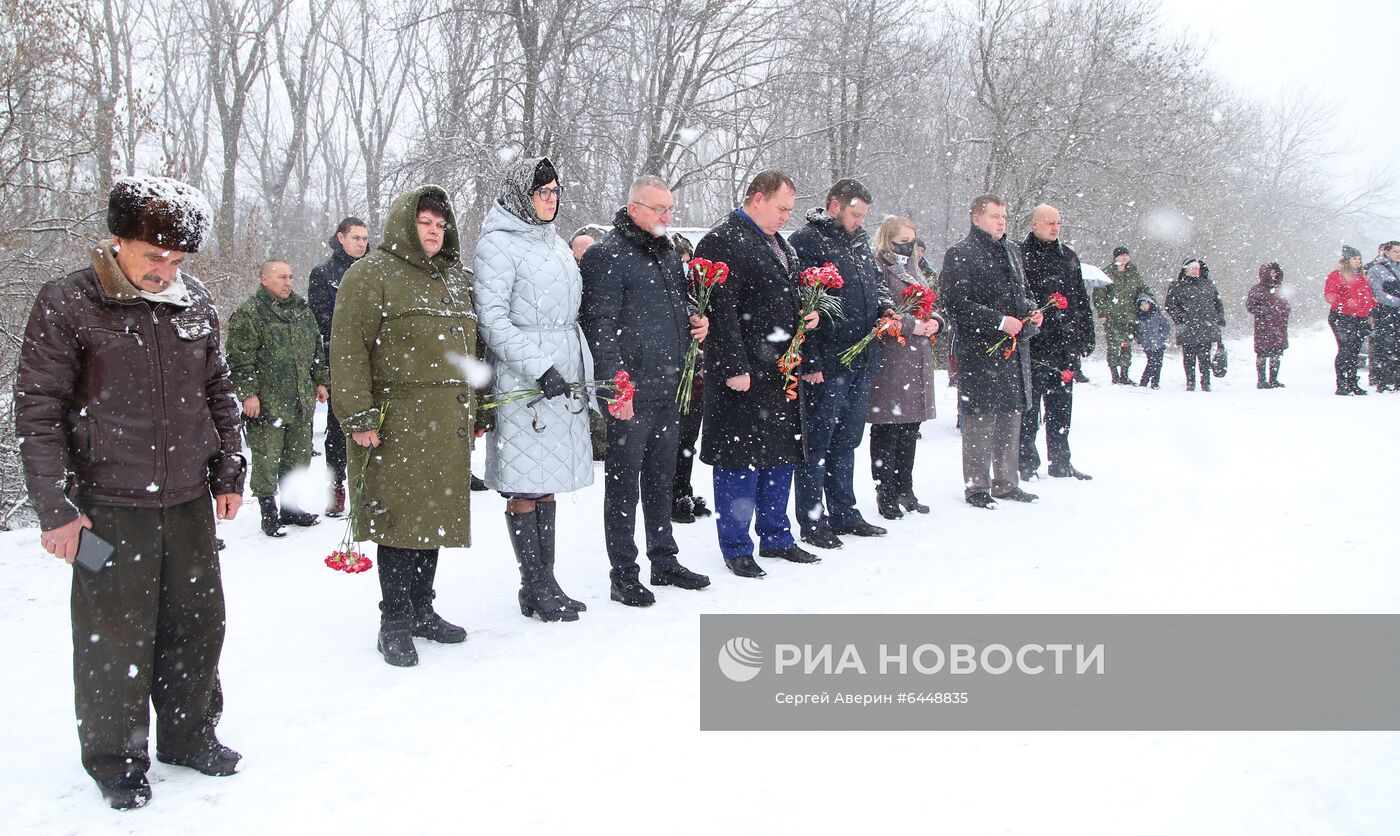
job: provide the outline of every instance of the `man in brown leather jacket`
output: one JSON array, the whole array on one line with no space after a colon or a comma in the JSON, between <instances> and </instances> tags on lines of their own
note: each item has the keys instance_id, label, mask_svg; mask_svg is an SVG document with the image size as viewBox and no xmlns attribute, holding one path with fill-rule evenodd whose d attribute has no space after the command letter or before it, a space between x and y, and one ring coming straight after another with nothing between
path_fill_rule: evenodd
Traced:
<instances>
[{"instance_id":1,"label":"man in brown leather jacket","mask_svg":"<svg viewBox=\"0 0 1400 836\"><path fill-rule=\"evenodd\" d=\"M129 178L117 181L109 198L108 225L113 237L91 250L91 265L42 286L28 321L16 385L16 422L30 498L39 516L45 549L72 564L85 528L116 547L99 571L74 566L71 596L76 704L82 762L112 808L141 807L150 800L148 740L150 703L157 709L157 759L212 775L232 775L241 757L214 737L223 704L217 669L225 631L224 602L214 541L214 516L231 520L240 508L245 464L240 449L238 406L221 351L218 313L202 283L179 270L187 254L199 251L212 214L202 194L185 184L163 178Z\"/></svg>"}]
</instances>

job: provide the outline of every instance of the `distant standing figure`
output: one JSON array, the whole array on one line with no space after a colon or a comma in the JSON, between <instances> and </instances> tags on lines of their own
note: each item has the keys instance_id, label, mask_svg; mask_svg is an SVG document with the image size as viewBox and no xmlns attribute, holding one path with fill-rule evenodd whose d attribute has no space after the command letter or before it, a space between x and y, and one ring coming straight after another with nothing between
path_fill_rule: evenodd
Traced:
<instances>
[{"instance_id":1,"label":"distant standing figure","mask_svg":"<svg viewBox=\"0 0 1400 836\"><path fill-rule=\"evenodd\" d=\"M1211 390L1211 350L1220 338L1225 321L1223 305L1217 289L1210 277L1209 268L1202 259L1191 257L1184 262L1177 278L1169 285L1166 297L1166 311L1175 324L1177 341L1181 348L1188 392L1196 389L1196 374L1199 367L1201 391Z\"/></svg>"},{"instance_id":2,"label":"distant standing figure","mask_svg":"<svg viewBox=\"0 0 1400 836\"><path fill-rule=\"evenodd\" d=\"M1246 299L1246 309L1254 318L1254 347L1256 358L1257 389L1284 388L1278 379L1281 356L1288 347L1288 325L1290 305L1280 292L1283 272L1275 261L1259 267L1259 282L1251 288Z\"/></svg>"},{"instance_id":3,"label":"distant standing figure","mask_svg":"<svg viewBox=\"0 0 1400 836\"><path fill-rule=\"evenodd\" d=\"M1338 345L1335 362L1336 396L1369 395L1357 382L1360 349L1363 341L1372 328L1371 317L1376 305L1368 278L1361 273L1362 259L1358 250L1345 245L1338 266L1327 278L1324 287L1324 298L1331 308L1328 321Z\"/></svg>"}]
</instances>

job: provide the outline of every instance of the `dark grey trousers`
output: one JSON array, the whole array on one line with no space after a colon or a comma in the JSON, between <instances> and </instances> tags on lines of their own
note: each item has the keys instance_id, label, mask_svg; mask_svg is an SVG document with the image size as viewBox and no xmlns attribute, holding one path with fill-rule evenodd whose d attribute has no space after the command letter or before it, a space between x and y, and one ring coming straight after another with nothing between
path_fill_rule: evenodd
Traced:
<instances>
[{"instance_id":1,"label":"dark grey trousers","mask_svg":"<svg viewBox=\"0 0 1400 836\"><path fill-rule=\"evenodd\" d=\"M605 540L614 579L637 577L636 510L639 499L642 507L647 557L652 561L672 559L679 552L672 531L673 484L679 440L679 410L673 399L658 403L635 403L635 416L626 422L608 415L604 507Z\"/></svg>"},{"instance_id":2,"label":"dark grey trousers","mask_svg":"<svg viewBox=\"0 0 1400 836\"><path fill-rule=\"evenodd\" d=\"M963 454L962 463L966 497L978 491L990 491L994 496L1007 493L1018 487L1019 444L1022 412L983 414L964 413L962 431Z\"/></svg>"}]
</instances>

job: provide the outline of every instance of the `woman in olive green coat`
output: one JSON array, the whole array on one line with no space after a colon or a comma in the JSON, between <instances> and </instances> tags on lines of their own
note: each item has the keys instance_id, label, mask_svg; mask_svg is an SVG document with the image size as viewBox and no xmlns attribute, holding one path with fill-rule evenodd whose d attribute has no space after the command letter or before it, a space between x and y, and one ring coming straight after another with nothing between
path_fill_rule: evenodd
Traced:
<instances>
[{"instance_id":1,"label":"woman in olive green coat","mask_svg":"<svg viewBox=\"0 0 1400 836\"><path fill-rule=\"evenodd\" d=\"M468 384L465 363L477 354L471 273L461 265L458 229L448 195L437 186L423 186L393 200L379 247L347 270L337 296L331 340L333 398L345 432L354 438L348 464L355 538L375 541L382 595L379 649L389 664L408 667L418 662L412 636L450 643L463 642L466 632L433 612L433 582L440 548L470 546L470 459L474 433L473 394Z\"/></svg>"}]
</instances>

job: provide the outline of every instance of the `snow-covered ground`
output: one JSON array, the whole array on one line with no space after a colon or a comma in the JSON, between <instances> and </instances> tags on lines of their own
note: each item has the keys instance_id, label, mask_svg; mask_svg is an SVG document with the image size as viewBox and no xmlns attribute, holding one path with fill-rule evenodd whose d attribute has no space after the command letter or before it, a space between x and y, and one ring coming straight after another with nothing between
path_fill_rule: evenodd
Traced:
<instances>
[{"instance_id":1,"label":"snow-covered ground","mask_svg":"<svg viewBox=\"0 0 1400 836\"><path fill-rule=\"evenodd\" d=\"M108 810L78 762L72 707L67 567L42 554L35 529L0 534L0 706L8 755L0 767L0 829L7 833L439 832L1122 834L1380 834L1400 832L1400 735L1392 733L703 733L698 730L698 624L704 612L1186 613L1395 612L1400 608L1400 548L1396 547L1395 438L1400 426L1400 395L1333 396L1331 335L1310 330L1284 358L1284 391L1257 391L1248 344L1232 345L1232 372L1210 393L1185 393L1179 357L1169 353L1160 392L1110 386L1098 357L1085 368L1095 383L1078 387L1072 448L1093 482L1044 479L1026 486L1043 497L1039 504L978 511L962 503L951 390L940 391L938 420L924 426L916 488L933 513L892 523L886 539L858 540L809 567L764 560L766 580L737 579L721 568L712 521L677 527L683 561L715 581L703 593L658 588L656 606L638 611L610 602L601 528L602 482L561 500L559 576L566 589L591 607L576 624L544 624L521 617L514 601L518 578L495 494L474 494L475 549L445 551L439 575L438 611L471 631L465 646L420 645L421 665L404 671L384 665L375 649L377 579L331 573L321 562L342 531L334 520L273 542L259 534L255 506L220 528L229 626L222 667L227 706L220 736L245 755L243 773L222 780L154 763L152 806L122 815ZM877 522L865 451L860 451L857 488L867 517ZM709 498L708 470L701 465L696 486Z\"/></svg>"}]
</instances>

